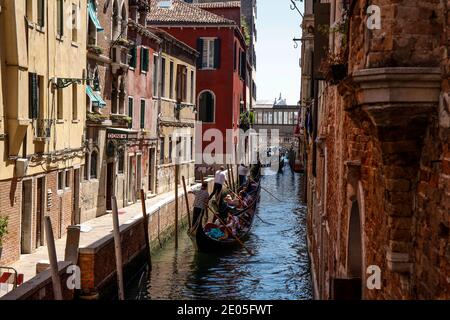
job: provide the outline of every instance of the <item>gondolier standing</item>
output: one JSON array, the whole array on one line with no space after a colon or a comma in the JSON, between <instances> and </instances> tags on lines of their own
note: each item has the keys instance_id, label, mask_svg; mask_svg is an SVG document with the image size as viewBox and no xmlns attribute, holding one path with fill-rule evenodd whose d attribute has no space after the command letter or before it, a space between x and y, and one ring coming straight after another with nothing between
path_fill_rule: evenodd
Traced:
<instances>
[{"instance_id":1,"label":"gondolier standing","mask_svg":"<svg viewBox=\"0 0 450 320\"><path fill-rule=\"evenodd\" d=\"M243 164L240 164L239 168L238 166L239 184L239 186L245 185L247 177L249 173L249 171L248 167Z\"/></svg>"},{"instance_id":2,"label":"gondolier standing","mask_svg":"<svg viewBox=\"0 0 450 320\"><path fill-rule=\"evenodd\" d=\"M224 183L227 182L227 178L225 169L222 165L219 170L215 173L215 182L213 191L209 197L209 201L213 196L216 196L216 202L218 199L218 195L220 196L223 186Z\"/></svg>"},{"instance_id":3,"label":"gondolier standing","mask_svg":"<svg viewBox=\"0 0 450 320\"><path fill-rule=\"evenodd\" d=\"M194 194L195 196L193 214L193 225L196 225L196 223L209 200L209 194L207 190L208 186L208 182L203 182L201 188L202 189L189 191L189 193Z\"/></svg>"}]
</instances>

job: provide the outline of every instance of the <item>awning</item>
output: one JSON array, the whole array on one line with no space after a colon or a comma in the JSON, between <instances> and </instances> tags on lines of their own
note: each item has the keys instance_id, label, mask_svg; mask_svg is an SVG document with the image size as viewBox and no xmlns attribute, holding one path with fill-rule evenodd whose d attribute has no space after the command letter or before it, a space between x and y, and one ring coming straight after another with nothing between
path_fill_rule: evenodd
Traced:
<instances>
[{"instance_id":1,"label":"awning","mask_svg":"<svg viewBox=\"0 0 450 320\"><path fill-rule=\"evenodd\" d=\"M86 86L86 93L90 99L93 105L96 107L102 108L106 106L106 103L99 94L95 93L91 87L90 86Z\"/></svg>"},{"instance_id":2,"label":"awning","mask_svg":"<svg viewBox=\"0 0 450 320\"><path fill-rule=\"evenodd\" d=\"M95 4L91 1L93 0L89 0L88 5L88 10L90 18L94 24L98 32L104 31L99 21L96 13L96 9Z\"/></svg>"}]
</instances>

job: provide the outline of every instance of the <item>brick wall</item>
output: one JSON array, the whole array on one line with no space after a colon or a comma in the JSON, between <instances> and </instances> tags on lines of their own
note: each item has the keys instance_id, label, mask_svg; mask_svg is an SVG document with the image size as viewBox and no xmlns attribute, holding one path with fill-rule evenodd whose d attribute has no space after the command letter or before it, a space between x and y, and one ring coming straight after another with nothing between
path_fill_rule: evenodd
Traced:
<instances>
[{"instance_id":1,"label":"brick wall","mask_svg":"<svg viewBox=\"0 0 450 320\"><path fill-rule=\"evenodd\" d=\"M346 83L335 85L322 85L319 97L318 137L324 141L317 143L317 177L312 174L313 152L313 140L309 140L308 169L308 221L310 249L315 277L316 297L330 299L332 278L345 278L349 276L348 255L355 243L349 243L349 224L352 201L358 201L361 220L363 297L370 299L448 299L450 295L450 281L448 277L450 265L450 173L449 151L450 135L449 72L448 47L449 39L445 39L446 9L442 6L446 1L375 1L371 3L381 6L382 30L369 31L365 24L365 1L357 1L350 25L350 35L349 72L369 68L392 67L428 67L441 66L443 80L440 103L422 120L414 120L407 125L388 123L381 127L363 108L355 107L355 100L347 97ZM365 286L366 268L372 264L381 268L381 290L370 290ZM407 254L407 261L398 263L394 260Z\"/></svg>"},{"instance_id":2,"label":"brick wall","mask_svg":"<svg viewBox=\"0 0 450 320\"><path fill-rule=\"evenodd\" d=\"M19 259L20 255L20 241L21 237L20 232L20 214L22 191L22 183L15 181L0 181L0 215L9 217L8 230L8 234L3 240L3 253L0 261L0 265L7 265Z\"/></svg>"}]
</instances>

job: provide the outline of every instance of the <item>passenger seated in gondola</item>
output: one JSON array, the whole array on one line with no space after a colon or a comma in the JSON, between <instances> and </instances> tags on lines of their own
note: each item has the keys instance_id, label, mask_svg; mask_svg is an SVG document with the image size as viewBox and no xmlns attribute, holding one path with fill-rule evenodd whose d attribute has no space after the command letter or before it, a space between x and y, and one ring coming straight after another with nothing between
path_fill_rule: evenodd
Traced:
<instances>
[{"instance_id":1,"label":"passenger seated in gondola","mask_svg":"<svg viewBox=\"0 0 450 320\"><path fill-rule=\"evenodd\" d=\"M239 198L233 199L233 198L229 193L225 198L224 200L229 207L241 209L244 206Z\"/></svg>"}]
</instances>

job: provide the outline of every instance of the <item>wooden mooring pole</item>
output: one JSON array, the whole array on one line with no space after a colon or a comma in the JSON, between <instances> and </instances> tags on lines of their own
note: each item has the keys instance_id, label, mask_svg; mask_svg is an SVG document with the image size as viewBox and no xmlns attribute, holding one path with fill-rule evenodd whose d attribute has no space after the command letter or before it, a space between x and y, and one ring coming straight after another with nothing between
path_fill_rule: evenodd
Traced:
<instances>
[{"instance_id":1,"label":"wooden mooring pole","mask_svg":"<svg viewBox=\"0 0 450 320\"><path fill-rule=\"evenodd\" d=\"M51 272L52 281L53 289L53 295L55 300L63 300L62 290L57 258L55 243L53 231L50 217L46 215L45 220L45 230L47 245L49 259Z\"/></svg>"},{"instance_id":2,"label":"wooden mooring pole","mask_svg":"<svg viewBox=\"0 0 450 320\"><path fill-rule=\"evenodd\" d=\"M178 219L179 215L178 214L179 206L178 195L179 175L179 165L180 164L176 163L175 168L175 249L178 249Z\"/></svg>"},{"instance_id":3,"label":"wooden mooring pole","mask_svg":"<svg viewBox=\"0 0 450 320\"><path fill-rule=\"evenodd\" d=\"M189 228L190 230L192 227L191 218L189 202L189 199L187 191L185 178L183 175L182 179L184 191L185 196L185 200L187 209L188 222Z\"/></svg>"},{"instance_id":4,"label":"wooden mooring pole","mask_svg":"<svg viewBox=\"0 0 450 320\"><path fill-rule=\"evenodd\" d=\"M141 199L141 200L143 219L143 224L146 249L147 261L150 271L152 268L151 256L150 239L149 232L148 227L149 229L149 224L148 215L146 210L146 206L145 199L146 201L145 193L143 189L142 188L140 193Z\"/></svg>"},{"instance_id":5,"label":"wooden mooring pole","mask_svg":"<svg viewBox=\"0 0 450 320\"><path fill-rule=\"evenodd\" d=\"M124 289L123 270L122 253L121 242L119 222L118 209L117 204L117 200L115 196L112 196L112 206L113 230L115 249L116 264L116 268L118 288L118 300L125 300Z\"/></svg>"}]
</instances>

